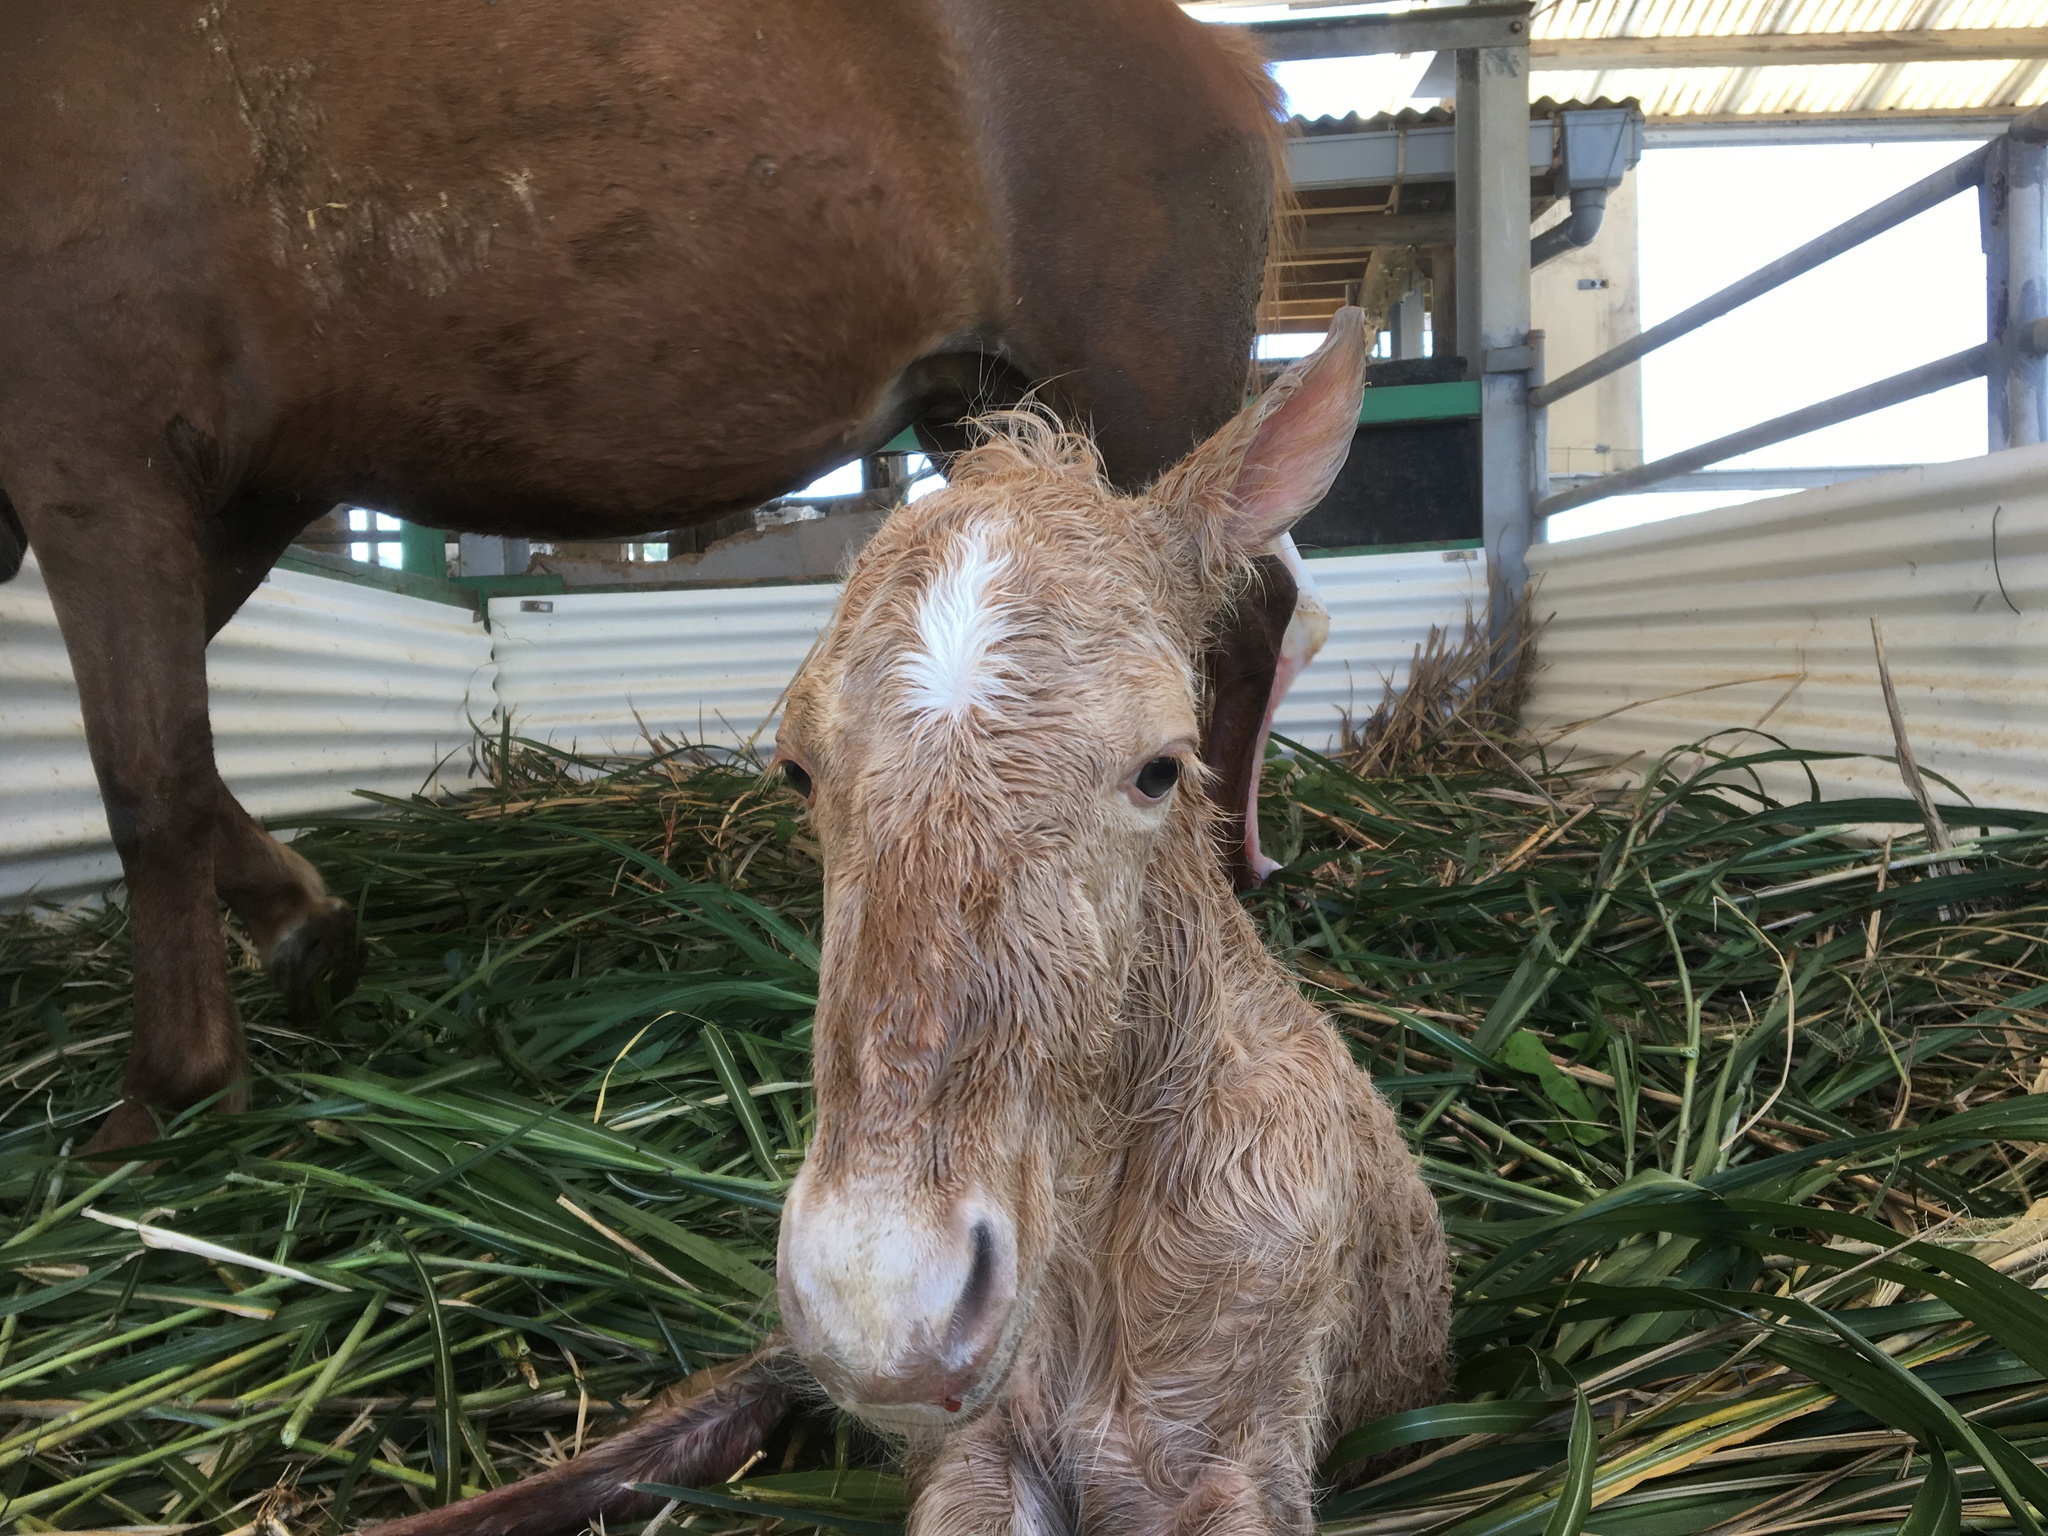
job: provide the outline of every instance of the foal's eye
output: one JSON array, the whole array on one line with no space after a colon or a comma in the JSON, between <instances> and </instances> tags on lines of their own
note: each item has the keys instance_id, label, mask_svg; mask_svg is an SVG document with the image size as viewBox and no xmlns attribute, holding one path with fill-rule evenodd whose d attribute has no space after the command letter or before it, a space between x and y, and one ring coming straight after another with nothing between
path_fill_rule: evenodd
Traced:
<instances>
[{"instance_id":1,"label":"foal's eye","mask_svg":"<svg viewBox=\"0 0 2048 1536\"><path fill-rule=\"evenodd\" d=\"M1181 761L1172 756L1162 756L1149 761L1139 769L1133 780L1133 788L1148 801L1159 801L1174 788L1181 774Z\"/></svg>"},{"instance_id":2,"label":"foal's eye","mask_svg":"<svg viewBox=\"0 0 2048 1536\"><path fill-rule=\"evenodd\" d=\"M811 798L813 791L813 781L808 771L793 760L784 759L779 766L787 782L796 792L807 800Z\"/></svg>"}]
</instances>

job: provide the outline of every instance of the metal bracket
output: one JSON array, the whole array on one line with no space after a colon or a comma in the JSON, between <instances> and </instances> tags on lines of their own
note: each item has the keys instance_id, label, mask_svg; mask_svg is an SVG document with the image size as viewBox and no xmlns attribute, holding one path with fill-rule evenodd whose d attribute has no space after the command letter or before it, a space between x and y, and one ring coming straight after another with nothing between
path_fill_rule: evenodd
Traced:
<instances>
[{"instance_id":1,"label":"metal bracket","mask_svg":"<svg viewBox=\"0 0 2048 1536\"><path fill-rule=\"evenodd\" d=\"M1487 348L1484 353L1483 371L1488 374L1528 373L1539 365L1541 354L1540 348L1525 344L1520 346Z\"/></svg>"}]
</instances>

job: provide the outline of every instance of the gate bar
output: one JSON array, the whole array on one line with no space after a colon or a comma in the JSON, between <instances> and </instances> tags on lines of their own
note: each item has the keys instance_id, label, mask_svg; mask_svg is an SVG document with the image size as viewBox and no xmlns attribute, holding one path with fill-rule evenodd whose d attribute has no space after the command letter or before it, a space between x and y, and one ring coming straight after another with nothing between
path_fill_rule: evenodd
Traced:
<instances>
[{"instance_id":1,"label":"gate bar","mask_svg":"<svg viewBox=\"0 0 2048 1536\"><path fill-rule=\"evenodd\" d=\"M1534 509L1539 520L1582 505L1651 486L1717 462L1985 375L1990 361L1991 344L1985 343L1631 470L1617 472L1544 498Z\"/></svg>"},{"instance_id":2,"label":"gate bar","mask_svg":"<svg viewBox=\"0 0 2048 1536\"><path fill-rule=\"evenodd\" d=\"M1980 184L1990 146L1986 145L1665 321L1621 343L1601 355L1530 392L1530 407L1542 408L1621 369L1654 350L1922 212Z\"/></svg>"}]
</instances>

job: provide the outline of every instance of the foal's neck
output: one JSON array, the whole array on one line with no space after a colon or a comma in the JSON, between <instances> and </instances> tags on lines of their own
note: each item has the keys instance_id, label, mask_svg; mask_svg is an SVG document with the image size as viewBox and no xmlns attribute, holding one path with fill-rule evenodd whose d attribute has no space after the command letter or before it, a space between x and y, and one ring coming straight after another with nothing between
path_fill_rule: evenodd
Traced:
<instances>
[{"instance_id":1,"label":"foal's neck","mask_svg":"<svg viewBox=\"0 0 2048 1536\"><path fill-rule=\"evenodd\" d=\"M1227 882L1204 817L1176 815L1155 849L1141 906L1136 948L1122 1006L1123 1058L1128 1064L1118 1097L1124 1113L1142 1118L1170 1103L1192 1072L1200 1072L1234 1041L1258 1029L1266 1012L1292 991Z\"/></svg>"}]
</instances>

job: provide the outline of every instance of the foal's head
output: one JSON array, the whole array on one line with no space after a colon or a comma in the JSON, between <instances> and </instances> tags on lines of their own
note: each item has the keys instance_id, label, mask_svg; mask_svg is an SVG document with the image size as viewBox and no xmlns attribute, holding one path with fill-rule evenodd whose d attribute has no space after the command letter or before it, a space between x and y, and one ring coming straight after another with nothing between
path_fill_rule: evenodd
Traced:
<instances>
[{"instance_id":1,"label":"foal's head","mask_svg":"<svg viewBox=\"0 0 2048 1536\"><path fill-rule=\"evenodd\" d=\"M1199 758L1199 658L1206 633L1252 556L1319 501L1348 451L1363 380L1365 342L1357 311L1344 311L1321 349L1140 497L1120 497L1104 482L1091 448L1031 415L1008 419L956 464L950 487L894 514L854 565L837 618L790 694L777 759L809 803L825 864L823 967L816 1031L817 1132L783 1218L781 1292L785 1325L828 1389L846 1406L899 1429L947 1424L1000 1385L1053 1243L1056 1189L1092 1119L1140 931L1141 896L1165 839L1204 853L1174 860L1175 879L1225 885L1208 847Z\"/></svg>"}]
</instances>

